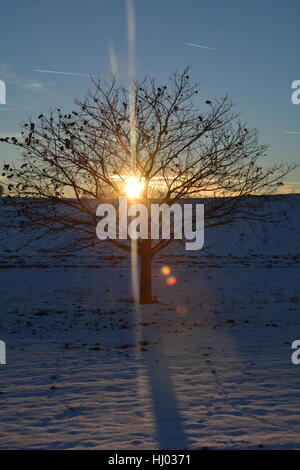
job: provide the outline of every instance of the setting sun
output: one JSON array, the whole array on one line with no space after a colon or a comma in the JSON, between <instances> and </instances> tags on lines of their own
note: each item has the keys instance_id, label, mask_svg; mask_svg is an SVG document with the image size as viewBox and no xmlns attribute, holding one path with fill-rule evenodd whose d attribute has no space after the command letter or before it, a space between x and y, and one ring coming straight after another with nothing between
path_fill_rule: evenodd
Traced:
<instances>
[{"instance_id":1,"label":"setting sun","mask_svg":"<svg viewBox=\"0 0 300 470\"><path fill-rule=\"evenodd\" d=\"M144 183L137 178L133 176L127 178L124 188L124 191L129 198L133 199L138 198L141 194L143 190L144 186Z\"/></svg>"}]
</instances>

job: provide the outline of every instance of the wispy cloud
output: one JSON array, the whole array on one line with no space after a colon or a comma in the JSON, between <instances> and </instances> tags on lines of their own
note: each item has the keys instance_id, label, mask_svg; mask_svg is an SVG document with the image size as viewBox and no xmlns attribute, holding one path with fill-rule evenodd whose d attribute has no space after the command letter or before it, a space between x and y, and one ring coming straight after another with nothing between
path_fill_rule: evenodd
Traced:
<instances>
[{"instance_id":1,"label":"wispy cloud","mask_svg":"<svg viewBox=\"0 0 300 470\"><path fill-rule=\"evenodd\" d=\"M52 70L34 69L33 72L46 73L54 74L65 75L78 76L85 77L89 77L92 75L88 74L85 74L73 72L57 71Z\"/></svg>"},{"instance_id":2,"label":"wispy cloud","mask_svg":"<svg viewBox=\"0 0 300 470\"><path fill-rule=\"evenodd\" d=\"M278 193L284 194L293 193L299 193L300 191L300 182L298 181L286 181L282 187L278 190Z\"/></svg>"},{"instance_id":3,"label":"wispy cloud","mask_svg":"<svg viewBox=\"0 0 300 470\"><path fill-rule=\"evenodd\" d=\"M17 75L14 71L13 68L14 68L12 64L5 64L1 63L0 66L0 72L1 78L5 79L6 80L13 80L17 79Z\"/></svg>"},{"instance_id":4,"label":"wispy cloud","mask_svg":"<svg viewBox=\"0 0 300 470\"><path fill-rule=\"evenodd\" d=\"M0 138L4 138L8 137L9 138L13 137L18 138L22 138L22 134L18 132L14 133L10 132L6 133L0 132Z\"/></svg>"},{"instance_id":5,"label":"wispy cloud","mask_svg":"<svg viewBox=\"0 0 300 470\"><path fill-rule=\"evenodd\" d=\"M8 83L20 89L27 90L31 92L43 92L47 91L50 86L50 89L52 84L50 81L46 82L42 82L38 80L33 79L27 76L23 73L16 73L12 64L0 64L0 76Z\"/></svg>"},{"instance_id":6,"label":"wispy cloud","mask_svg":"<svg viewBox=\"0 0 300 470\"><path fill-rule=\"evenodd\" d=\"M24 84L24 88L25 88L32 91L44 91L44 84L43 84L40 82L32 81L34 82L29 82Z\"/></svg>"},{"instance_id":7,"label":"wispy cloud","mask_svg":"<svg viewBox=\"0 0 300 470\"><path fill-rule=\"evenodd\" d=\"M202 45L197 44L193 43L185 43L185 45L192 47L200 48L202 49L211 50L215 51L216 49Z\"/></svg>"}]
</instances>

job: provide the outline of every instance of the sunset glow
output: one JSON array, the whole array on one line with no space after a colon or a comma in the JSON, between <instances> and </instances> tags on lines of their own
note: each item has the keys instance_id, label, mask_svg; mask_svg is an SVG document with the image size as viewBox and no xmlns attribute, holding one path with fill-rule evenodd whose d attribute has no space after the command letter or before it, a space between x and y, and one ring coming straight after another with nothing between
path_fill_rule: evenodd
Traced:
<instances>
[{"instance_id":1,"label":"sunset glow","mask_svg":"<svg viewBox=\"0 0 300 470\"><path fill-rule=\"evenodd\" d=\"M135 177L129 177L126 181L124 188L124 191L129 198L131 199L135 199L141 196L142 192L144 188L144 183L137 178Z\"/></svg>"}]
</instances>

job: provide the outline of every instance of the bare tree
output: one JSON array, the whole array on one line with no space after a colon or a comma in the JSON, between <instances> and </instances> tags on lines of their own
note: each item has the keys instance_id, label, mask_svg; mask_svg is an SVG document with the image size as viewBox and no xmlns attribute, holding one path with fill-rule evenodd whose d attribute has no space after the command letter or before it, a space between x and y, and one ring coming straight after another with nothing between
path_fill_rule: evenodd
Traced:
<instances>
[{"instance_id":1,"label":"bare tree","mask_svg":"<svg viewBox=\"0 0 300 470\"><path fill-rule=\"evenodd\" d=\"M39 227L46 233L71 231L77 233L76 248L99 243L94 231L98 221L94 208L104 200L117 201L129 176L133 176L143 182L142 200L147 204L153 200L168 204L193 198L205 198L205 228L231 223L239 218L258 217L257 212L253 212L252 207L258 196L275 193L283 178L295 166L280 164L268 168L260 163L267 155L267 147L259 143L257 129L248 129L233 110L233 105L227 97L214 101L202 99L198 84L191 84L188 68L181 73L172 74L167 84L157 86L155 79L147 78L140 83L132 82L129 91L114 78L108 83L93 82L93 89L84 101L74 101L77 109L65 115L61 109L51 110L47 115L41 114L35 122L22 123L22 138L5 138L1 140L21 148L22 160L18 165L4 164L4 174L10 203L17 203L23 226ZM149 303L153 301L151 283L151 267L153 256L168 245L174 238L154 240L150 238L137 240L137 251L140 261L140 303ZM109 240L115 247L131 251L131 240ZM65 249L72 250L75 246L65 245Z\"/></svg>"}]
</instances>

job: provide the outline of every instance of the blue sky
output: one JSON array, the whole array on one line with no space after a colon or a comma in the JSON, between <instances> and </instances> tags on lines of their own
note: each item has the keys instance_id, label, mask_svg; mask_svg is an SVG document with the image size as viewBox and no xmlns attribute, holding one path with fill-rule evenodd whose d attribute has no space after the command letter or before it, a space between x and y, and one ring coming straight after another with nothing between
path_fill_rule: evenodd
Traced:
<instances>
[{"instance_id":1,"label":"blue sky","mask_svg":"<svg viewBox=\"0 0 300 470\"><path fill-rule=\"evenodd\" d=\"M269 154L270 162L280 160L300 162L300 105L293 105L291 101L291 82L300 79L299 48L300 40L300 0L209 0L135 0L136 28L136 63L138 76L152 75L164 81L172 71L192 65L191 77L200 82L202 91L206 99L219 98L227 92L248 123L259 128L262 141L270 144ZM7 88L7 104L0 106L0 135L8 135L18 133L18 122L57 105L70 110L74 98L84 96L89 86L89 77L33 72L37 69L71 72L82 74L94 73L106 78L111 70L109 48L114 49L120 77L126 80L128 57L126 0L43 0L12 0L1 4L0 57L0 79L5 81ZM4 145L0 147L0 161L13 159L15 150ZM296 190L300 191L300 168L288 177ZM203 49L187 46L186 42L204 45L216 50ZM286 134L286 132L299 132L299 134Z\"/></svg>"}]
</instances>

